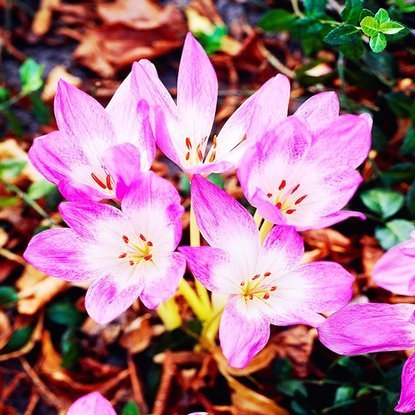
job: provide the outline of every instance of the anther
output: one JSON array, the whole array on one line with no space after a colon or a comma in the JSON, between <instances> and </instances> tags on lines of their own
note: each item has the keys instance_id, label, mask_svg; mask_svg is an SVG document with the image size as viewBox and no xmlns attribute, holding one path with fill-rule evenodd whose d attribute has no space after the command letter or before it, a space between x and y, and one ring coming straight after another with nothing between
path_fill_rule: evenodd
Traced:
<instances>
[{"instance_id":1,"label":"anther","mask_svg":"<svg viewBox=\"0 0 415 415\"><path fill-rule=\"evenodd\" d=\"M149 247L153 246L153 243L150 241L148 241L147 244L147 246L151 246Z\"/></svg>"},{"instance_id":2,"label":"anther","mask_svg":"<svg viewBox=\"0 0 415 415\"><path fill-rule=\"evenodd\" d=\"M307 196L308 195L305 195L301 197L295 201L295 205L297 205L301 203Z\"/></svg>"},{"instance_id":3,"label":"anther","mask_svg":"<svg viewBox=\"0 0 415 415\"><path fill-rule=\"evenodd\" d=\"M193 148L192 147L191 141L189 137L186 137L186 146L189 150Z\"/></svg>"},{"instance_id":4,"label":"anther","mask_svg":"<svg viewBox=\"0 0 415 415\"><path fill-rule=\"evenodd\" d=\"M197 154L200 161L204 160L203 159L203 155L199 147L199 145L197 149Z\"/></svg>"},{"instance_id":5,"label":"anther","mask_svg":"<svg viewBox=\"0 0 415 415\"><path fill-rule=\"evenodd\" d=\"M141 240L146 241L146 237L145 239L144 235L140 234L139 236Z\"/></svg>"},{"instance_id":6,"label":"anther","mask_svg":"<svg viewBox=\"0 0 415 415\"><path fill-rule=\"evenodd\" d=\"M150 253L149 255L145 256L144 259L146 261L147 261L151 260L152 256Z\"/></svg>"},{"instance_id":7,"label":"anther","mask_svg":"<svg viewBox=\"0 0 415 415\"><path fill-rule=\"evenodd\" d=\"M298 191L298 189L300 186L300 184L298 184L292 189L291 194L293 194L297 189Z\"/></svg>"},{"instance_id":8,"label":"anther","mask_svg":"<svg viewBox=\"0 0 415 415\"><path fill-rule=\"evenodd\" d=\"M240 284L240 286L244 286L245 284L245 283L243 280Z\"/></svg>"},{"instance_id":9,"label":"anther","mask_svg":"<svg viewBox=\"0 0 415 415\"><path fill-rule=\"evenodd\" d=\"M295 209L288 209L286 212L286 214L292 214L297 210Z\"/></svg>"},{"instance_id":10,"label":"anther","mask_svg":"<svg viewBox=\"0 0 415 415\"><path fill-rule=\"evenodd\" d=\"M119 255L119 258L125 258L127 255L127 253L121 253L123 254Z\"/></svg>"},{"instance_id":11,"label":"anther","mask_svg":"<svg viewBox=\"0 0 415 415\"><path fill-rule=\"evenodd\" d=\"M133 260L130 260L129 263L130 266L134 266L134 264L135 264Z\"/></svg>"},{"instance_id":12,"label":"anther","mask_svg":"<svg viewBox=\"0 0 415 415\"><path fill-rule=\"evenodd\" d=\"M216 148L217 146L217 137L215 134L213 137L213 148Z\"/></svg>"},{"instance_id":13,"label":"anther","mask_svg":"<svg viewBox=\"0 0 415 415\"><path fill-rule=\"evenodd\" d=\"M123 241L127 244L129 243L129 238L127 236L123 235L122 237Z\"/></svg>"},{"instance_id":14,"label":"anther","mask_svg":"<svg viewBox=\"0 0 415 415\"><path fill-rule=\"evenodd\" d=\"M253 281L259 278L260 276L260 274L255 275L252 279Z\"/></svg>"},{"instance_id":15,"label":"anther","mask_svg":"<svg viewBox=\"0 0 415 415\"><path fill-rule=\"evenodd\" d=\"M269 293L265 293L263 297L264 300L265 298L265 300L269 298L270 297Z\"/></svg>"},{"instance_id":16,"label":"anther","mask_svg":"<svg viewBox=\"0 0 415 415\"><path fill-rule=\"evenodd\" d=\"M272 286L270 289L270 291L275 291L277 288L277 286Z\"/></svg>"},{"instance_id":17,"label":"anther","mask_svg":"<svg viewBox=\"0 0 415 415\"><path fill-rule=\"evenodd\" d=\"M265 272L264 275L264 277L267 277L271 275L271 272Z\"/></svg>"},{"instance_id":18,"label":"anther","mask_svg":"<svg viewBox=\"0 0 415 415\"><path fill-rule=\"evenodd\" d=\"M92 178L101 188L106 189L106 185L93 173L91 173L91 176Z\"/></svg>"},{"instance_id":19,"label":"anther","mask_svg":"<svg viewBox=\"0 0 415 415\"><path fill-rule=\"evenodd\" d=\"M272 193L267 193L267 197L270 198L272 197Z\"/></svg>"},{"instance_id":20,"label":"anther","mask_svg":"<svg viewBox=\"0 0 415 415\"><path fill-rule=\"evenodd\" d=\"M249 300L253 300L253 296L251 293L249 296Z\"/></svg>"},{"instance_id":21,"label":"anther","mask_svg":"<svg viewBox=\"0 0 415 415\"><path fill-rule=\"evenodd\" d=\"M190 152L187 152L185 158L187 162L190 158Z\"/></svg>"},{"instance_id":22,"label":"anther","mask_svg":"<svg viewBox=\"0 0 415 415\"><path fill-rule=\"evenodd\" d=\"M278 189L281 190L283 190L285 188L286 184L286 180L282 180L281 184L280 184Z\"/></svg>"},{"instance_id":23,"label":"anther","mask_svg":"<svg viewBox=\"0 0 415 415\"><path fill-rule=\"evenodd\" d=\"M282 202L278 202L276 205L277 208L280 209L281 209L282 204L280 203Z\"/></svg>"},{"instance_id":24,"label":"anther","mask_svg":"<svg viewBox=\"0 0 415 415\"><path fill-rule=\"evenodd\" d=\"M113 190L111 181L111 177L112 176L108 175L106 177L106 183L107 187L109 190Z\"/></svg>"},{"instance_id":25,"label":"anther","mask_svg":"<svg viewBox=\"0 0 415 415\"><path fill-rule=\"evenodd\" d=\"M216 152L214 151L213 150L210 156L208 161L211 162L213 162L215 160L216 156Z\"/></svg>"}]
</instances>

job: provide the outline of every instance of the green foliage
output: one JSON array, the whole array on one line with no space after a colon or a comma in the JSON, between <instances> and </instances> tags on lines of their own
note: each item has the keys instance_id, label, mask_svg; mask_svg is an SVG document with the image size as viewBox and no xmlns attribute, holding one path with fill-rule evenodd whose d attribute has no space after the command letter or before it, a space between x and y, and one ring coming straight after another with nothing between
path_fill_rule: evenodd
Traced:
<instances>
[{"instance_id":1,"label":"green foliage","mask_svg":"<svg viewBox=\"0 0 415 415\"><path fill-rule=\"evenodd\" d=\"M126 403L122 409L121 415L140 415L140 413L139 409L134 401L130 401Z\"/></svg>"},{"instance_id":2,"label":"green foliage","mask_svg":"<svg viewBox=\"0 0 415 415\"><path fill-rule=\"evenodd\" d=\"M42 181L32 183L29 187L27 193L29 197L35 200L45 197L47 195L56 188L56 186L46 180L40 180Z\"/></svg>"},{"instance_id":3,"label":"green foliage","mask_svg":"<svg viewBox=\"0 0 415 415\"><path fill-rule=\"evenodd\" d=\"M5 182L9 182L18 176L24 168L26 164L26 161L18 159L12 158L10 159L5 159L0 161L0 181Z\"/></svg>"},{"instance_id":4,"label":"green foliage","mask_svg":"<svg viewBox=\"0 0 415 415\"><path fill-rule=\"evenodd\" d=\"M266 13L261 19L259 23L259 27L266 31L271 32L282 32L291 29L297 17L292 13L291 13L284 9L275 9Z\"/></svg>"},{"instance_id":5,"label":"green foliage","mask_svg":"<svg viewBox=\"0 0 415 415\"><path fill-rule=\"evenodd\" d=\"M384 219L388 218L392 216L400 210L404 204L404 196L400 193L389 189L379 188L363 191L360 196L363 202L367 208L379 215Z\"/></svg>"},{"instance_id":6,"label":"green foliage","mask_svg":"<svg viewBox=\"0 0 415 415\"><path fill-rule=\"evenodd\" d=\"M8 286L4 286L0 287L0 305L5 305L16 302L18 300L18 296L17 292L14 287Z\"/></svg>"},{"instance_id":7,"label":"green foliage","mask_svg":"<svg viewBox=\"0 0 415 415\"><path fill-rule=\"evenodd\" d=\"M387 250L391 248L399 243L407 240L410 238L410 234L415 228L415 224L407 220L401 219L396 219L386 223L384 227L377 227L375 230L375 235L384 249Z\"/></svg>"},{"instance_id":8,"label":"green foliage","mask_svg":"<svg viewBox=\"0 0 415 415\"><path fill-rule=\"evenodd\" d=\"M355 26L347 24L341 26L336 28L331 31L324 37L324 41L328 44L334 46L343 45L341 44L357 41L359 32Z\"/></svg>"},{"instance_id":9,"label":"green foliage","mask_svg":"<svg viewBox=\"0 0 415 415\"><path fill-rule=\"evenodd\" d=\"M216 52L221 49L222 45L223 38L228 34L228 30L226 26L222 25L223 26L216 25L213 32L209 34L202 32L196 32L195 35L198 39L202 45L208 55L210 55Z\"/></svg>"},{"instance_id":10,"label":"green foliage","mask_svg":"<svg viewBox=\"0 0 415 415\"><path fill-rule=\"evenodd\" d=\"M43 85L43 81L42 77L44 69L44 66L36 63L36 61L29 57L22 65L19 70L19 73L22 85L21 90L24 94L29 94L33 92L38 91Z\"/></svg>"},{"instance_id":11,"label":"green foliage","mask_svg":"<svg viewBox=\"0 0 415 415\"><path fill-rule=\"evenodd\" d=\"M342 20L346 23L353 25L357 25L363 9L365 2L364 0L346 0L344 9L342 10L341 15Z\"/></svg>"},{"instance_id":12,"label":"green foliage","mask_svg":"<svg viewBox=\"0 0 415 415\"><path fill-rule=\"evenodd\" d=\"M82 323L83 319L83 315L75 308L74 304L68 301L61 301L50 306L47 311L47 317L52 321L57 324L70 327L74 327L78 326Z\"/></svg>"},{"instance_id":13,"label":"green foliage","mask_svg":"<svg viewBox=\"0 0 415 415\"><path fill-rule=\"evenodd\" d=\"M31 336L33 331L33 327L28 325L29 326L24 326L18 329L14 332L5 346L1 349L1 353L7 353L19 350L23 348L28 342Z\"/></svg>"}]
</instances>

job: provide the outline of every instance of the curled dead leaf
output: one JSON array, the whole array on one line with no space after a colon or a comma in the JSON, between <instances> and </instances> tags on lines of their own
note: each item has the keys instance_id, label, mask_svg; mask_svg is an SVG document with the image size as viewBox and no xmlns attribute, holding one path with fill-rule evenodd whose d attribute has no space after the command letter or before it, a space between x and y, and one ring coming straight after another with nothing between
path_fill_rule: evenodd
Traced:
<instances>
[{"instance_id":1,"label":"curled dead leaf","mask_svg":"<svg viewBox=\"0 0 415 415\"><path fill-rule=\"evenodd\" d=\"M41 0L39 8L34 17L32 24L32 30L35 35L40 36L46 34L49 30L51 25L52 19L52 12L55 7L59 6L61 0Z\"/></svg>"},{"instance_id":2,"label":"curled dead leaf","mask_svg":"<svg viewBox=\"0 0 415 415\"><path fill-rule=\"evenodd\" d=\"M77 87L80 87L82 81L80 78L73 75L67 72L66 68L62 65L58 65L50 71L46 80L44 89L42 92L41 98L45 101L51 101L54 97L56 93L59 80L63 80L68 83Z\"/></svg>"}]
</instances>

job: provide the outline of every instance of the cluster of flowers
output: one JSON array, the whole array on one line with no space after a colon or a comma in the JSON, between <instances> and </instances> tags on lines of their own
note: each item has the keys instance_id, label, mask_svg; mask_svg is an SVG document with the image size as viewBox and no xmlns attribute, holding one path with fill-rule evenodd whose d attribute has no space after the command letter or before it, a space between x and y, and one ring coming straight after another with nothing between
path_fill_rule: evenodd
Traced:
<instances>
[{"instance_id":1,"label":"cluster of flowers","mask_svg":"<svg viewBox=\"0 0 415 415\"><path fill-rule=\"evenodd\" d=\"M174 295L187 265L197 280L213 293L225 294L226 301L220 322L219 337L223 352L231 366L242 368L265 347L270 335L270 324L279 325L307 324L318 328L322 343L341 353L359 353L376 350L394 350L415 346L415 328L411 320L415 305L354 305L344 308L352 297L353 276L338 264L330 262L301 263L304 250L303 240L296 231L323 228L353 216L364 218L361 213L343 210L363 179L355 169L367 158L371 142L371 118L367 115L339 115L338 97L332 92L320 93L309 99L291 116L287 116L290 91L288 79L280 74L268 81L231 116L217 136L210 137L215 114L218 86L216 75L207 55L192 35L187 35L179 68L176 104L158 77L155 67L147 59L136 63L105 109L91 97L61 80L55 100L55 114L58 130L35 140L29 154L32 164L70 200L59 205L62 218L70 228L45 230L31 240L24 257L44 273L73 282L92 281L85 298L87 313L98 322L104 324L119 316L139 297L146 307L154 309ZM182 234L180 197L173 185L150 170L156 151L156 146L188 175L191 185L191 202L199 229L209 246L178 247ZM235 169L247 200L258 210L255 218L232 197L205 178L212 173L224 173ZM415 395L404 388L398 410L415 409ZM321 314L337 312L327 319Z\"/></svg>"}]
</instances>

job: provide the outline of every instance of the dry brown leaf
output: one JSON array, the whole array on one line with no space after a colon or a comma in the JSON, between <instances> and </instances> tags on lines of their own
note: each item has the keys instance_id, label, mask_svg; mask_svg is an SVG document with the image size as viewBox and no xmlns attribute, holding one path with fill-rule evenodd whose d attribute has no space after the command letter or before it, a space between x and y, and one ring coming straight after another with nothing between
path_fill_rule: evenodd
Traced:
<instances>
[{"instance_id":1,"label":"dry brown leaf","mask_svg":"<svg viewBox=\"0 0 415 415\"><path fill-rule=\"evenodd\" d=\"M59 80L63 80L70 84L80 88L82 82L81 78L75 76L67 72L66 68L62 65L58 65L50 71L46 80L44 89L42 93L41 98L45 101L51 101L54 97L56 93Z\"/></svg>"},{"instance_id":2,"label":"dry brown leaf","mask_svg":"<svg viewBox=\"0 0 415 415\"><path fill-rule=\"evenodd\" d=\"M32 24L32 30L35 35L40 36L46 34L49 30L51 25L52 19L52 12L55 7L59 6L61 0L41 0L39 8L34 17Z\"/></svg>"},{"instance_id":3,"label":"dry brown leaf","mask_svg":"<svg viewBox=\"0 0 415 415\"><path fill-rule=\"evenodd\" d=\"M136 0L116 0L115 2L98 4L97 8L98 14L105 23L124 22L129 22L137 20L152 21L159 19L162 12L162 8L155 0L141 0L137 2Z\"/></svg>"},{"instance_id":4,"label":"dry brown leaf","mask_svg":"<svg viewBox=\"0 0 415 415\"><path fill-rule=\"evenodd\" d=\"M0 248L4 247L6 244L8 240L8 233L2 228L0 228Z\"/></svg>"},{"instance_id":5,"label":"dry brown leaf","mask_svg":"<svg viewBox=\"0 0 415 415\"><path fill-rule=\"evenodd\" d=\"M383 254L385 252L381 248L376 238L366 235L360 239L360 243L362 246L362 260L363 268L365 276L370 277L375 264Z\"/></svg>"},{"instance_id":6,"label":"dry brown leaf","mask_svg":"<svg viewBox=\"0 0 415 415\"><path fill-rule=\"evenodd\" d=\"M0 311L0 350L6 345L13 331L12 331L9 320L6 314L6 313L1 310Z\"/></svg>"}]
</instances>

